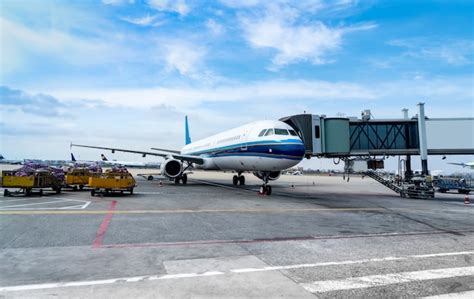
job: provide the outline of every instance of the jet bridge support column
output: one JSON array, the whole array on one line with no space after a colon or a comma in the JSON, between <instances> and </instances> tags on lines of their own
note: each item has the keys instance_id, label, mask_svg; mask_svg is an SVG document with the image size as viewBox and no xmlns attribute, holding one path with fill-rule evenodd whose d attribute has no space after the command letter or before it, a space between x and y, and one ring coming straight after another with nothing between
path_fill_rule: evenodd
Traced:
<instances>
[{"instance_id":1,"label":"jet bridge support column","mask_svg":"<svg viewBox=\"0 0 474 299\"><path fill-rule=\"evenodd\" d=\"M426 176L427 174L428 176L428 168L427 155L428 157L427 144L426 123L425 118L424 105L425 104L420 102L419 104L418 102L419 109L418 122L419 138L420 152L422 171L422 175Z\"/></svg>"}]
</instances>

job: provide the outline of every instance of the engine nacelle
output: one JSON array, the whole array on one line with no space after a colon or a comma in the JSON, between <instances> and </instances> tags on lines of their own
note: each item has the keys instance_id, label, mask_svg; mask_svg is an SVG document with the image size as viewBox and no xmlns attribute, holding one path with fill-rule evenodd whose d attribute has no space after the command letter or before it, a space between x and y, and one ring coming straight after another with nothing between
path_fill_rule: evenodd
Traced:
<instances>
[{"instance_id":1,"label":"engine nacelle","mask_svg":"<svg viewBox=\"0 0 474 299\"><path fill-rule=\"evenodd\" d=\"M270 172L268 178L271 181L276 180L280 177L281 173L281 171L272 171L274 172ZM263 172L254 172L253 174L257 177L262 180L264 180L265 176L265 173Z\"/></svg>"},{"instance_id":2,"label":"engine nacelle","mask_svg":"<svg viewBox=\"0 0 474 299\"><path fill-rule=\"evenodd\" d=\"M181 175L183 171L183 165L181 161L174 159L169 159L165 160L161 167L162 173L164 175L170 178L175 178Z\"/></svg>"}]
</instances>

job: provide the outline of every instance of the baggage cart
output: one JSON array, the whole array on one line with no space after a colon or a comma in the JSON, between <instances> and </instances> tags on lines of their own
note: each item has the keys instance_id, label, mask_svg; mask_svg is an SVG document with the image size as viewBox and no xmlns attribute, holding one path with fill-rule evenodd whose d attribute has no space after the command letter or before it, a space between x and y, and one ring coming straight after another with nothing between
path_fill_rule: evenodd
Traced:
<instances>
[{"instance_id":1,"label":"baggage cart","mask_svg":"<svg viewBox=\"0 0 474 299\"><path fill-rule=\"evenodd\" d=\"M4 189L4 196L9 196L13 194L24 194L28 196L32 194L34 190L38 190L38 192L41 196L43 193L43 189L47 189L50 188L58 194L61 192L63 181L54 176L52 173L46 170L42 171L36 171L27 175L18 176L16 169L12 171L2 171L2 187L6 189ZM10 191L9 189L19 189L15 191Z\"/></svg>"},{"instance_id":2,"label":"baggage cart","mask_svg":"<svg viewBox=\"0 0 474 299\"><path fill-rule=\"evenodd\" d=\"M127 172L106 172L106 173L89 177L89 181L88 184L91 189L92 187L91 194L93 197L97 194L103 193L107 194L120 192L118 193L123 194L124 192L128 192L133 195L134 188L136 184L135 180L131 174Z\"/></svg>"}]
</instances>

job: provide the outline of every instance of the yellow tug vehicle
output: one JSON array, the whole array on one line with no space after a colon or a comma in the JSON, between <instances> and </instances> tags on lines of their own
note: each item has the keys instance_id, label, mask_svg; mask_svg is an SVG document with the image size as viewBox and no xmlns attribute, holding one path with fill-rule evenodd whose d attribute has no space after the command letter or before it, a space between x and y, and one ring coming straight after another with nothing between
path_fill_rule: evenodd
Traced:
<instances>
[{"instance_id":1,"label":"yellow tug vehicle","mask_svg":"<svg viewBox=\"0 0 474 299\"><path fill-rule=\"evenodd\" d=\"M122 194L126 191L133 195L134 187L136 186L136 182L132 175L128 171L125 167L115 167L108 170L104 173L98 175L90 176L88 184L91 189L92 187L91 194L93 197L97 194L105 194L118 193Z\"/></svg>"}]
</instances>

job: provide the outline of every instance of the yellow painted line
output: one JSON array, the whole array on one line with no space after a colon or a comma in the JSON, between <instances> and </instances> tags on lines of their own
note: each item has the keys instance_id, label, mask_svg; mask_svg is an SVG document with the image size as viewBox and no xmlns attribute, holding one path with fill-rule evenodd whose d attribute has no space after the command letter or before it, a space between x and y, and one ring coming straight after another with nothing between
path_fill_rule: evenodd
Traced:
<instances>
[{"instance_id":1,"label":"yellow painted line","mask_svg":"<svg viewBox=\"0 0 474 299\"><path fill-rule=\"evenodd\" d=\"M192 213L276 213L299 212L344 212L367 211L375 211L390 212L384 208L289 208L287 209L209 209L195 210L191 209L157 210L116 210L112 212L105 210L20 210L7 210L0 211L0 215L84 215L105 214L109 213L118 214L169 214ZM403 208L393 209L390 210L402 210L413 211L414 209Z\"/></svg>"}]
</instances>

